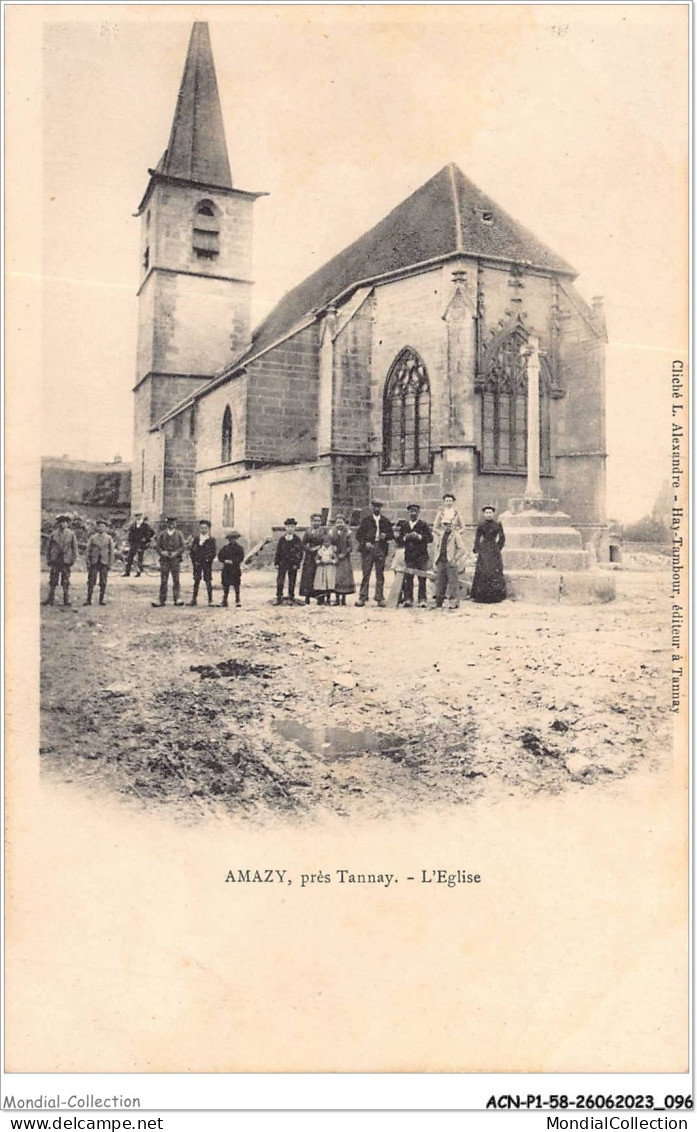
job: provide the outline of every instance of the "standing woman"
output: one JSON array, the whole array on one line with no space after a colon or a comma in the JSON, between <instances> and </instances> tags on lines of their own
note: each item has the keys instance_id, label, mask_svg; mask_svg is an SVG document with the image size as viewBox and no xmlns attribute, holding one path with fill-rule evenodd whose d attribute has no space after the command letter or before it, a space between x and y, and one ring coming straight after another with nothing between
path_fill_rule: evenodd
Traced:
<instances>
[{"instance_id":1,"label":"standing woman","mask_svg":"<svg viewBox=\"0 0 697 1132\"><path fill-rule=\"evenodd\" d=\"M310 604L311 597L315 595L314 581L317 564L317 553L323 542L325 530L321 522L321 515L317 513L311 516L310 526L305 532L302 538L303 552L304 552L299 589L300 596L304 598L306 604Z\"/></svg>"},{"instance_id":2,"label":"standing woman","mask_svg":"<svg viewBox=\"0 0 697 1132\"><path fill-rule=\"evenodd\" d=\"M355 583L351 559L353 544L351 533L344 517L340 515L335 519L335 527L332 535L337 554L335 593L335 605L346 605L346 595L355 593Z\"/></svg>"},{"instance_id":3,"label":"standing woman","mask_svg":"<svg viewBox=\"0 0 697 1132\"><path fill-rule=\"evenodd\" d=\"M506 599L506 592L501 551L505 543L505 536L502 524L495 519L495 507L485 506L482 510L483 520L477 525L473 552L478 556L472 585L471 598L474 602L487 603L495 603Z\"/></svg>"}]
</instances>

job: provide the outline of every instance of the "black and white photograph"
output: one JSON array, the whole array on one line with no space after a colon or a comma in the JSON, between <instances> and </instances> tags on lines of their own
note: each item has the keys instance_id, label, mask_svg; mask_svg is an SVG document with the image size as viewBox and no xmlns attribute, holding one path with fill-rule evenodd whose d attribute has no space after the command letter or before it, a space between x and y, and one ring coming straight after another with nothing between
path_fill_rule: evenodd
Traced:
<instances>
[{"instance_id":1,"label":"black and white photograph","mask_svg":"<svg viewBox=\"0 0 697 1132\"><path fill-rule=\"evenodd\" d=\"M687 1074L688 270L688 5L678 4L12 5L5 6L7 73L7 838L6 1075L83 1073L666 1074Z\"/></svg>"}]
</instances>

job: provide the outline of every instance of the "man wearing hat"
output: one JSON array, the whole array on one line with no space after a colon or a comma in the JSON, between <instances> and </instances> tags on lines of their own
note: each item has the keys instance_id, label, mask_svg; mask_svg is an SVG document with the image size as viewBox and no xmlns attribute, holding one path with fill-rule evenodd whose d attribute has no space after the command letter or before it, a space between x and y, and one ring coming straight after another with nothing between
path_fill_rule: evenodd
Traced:
<instances>
[{"instance_id":1,"label":"man wearing hat","mask_svg":"<svg viewBox=\"0 0 697 1132\"><path fill-rule=\"evenodd\" d=\"M223 591L223 598L221 605L227 608L229 591L232 585L235 592L236 606L240 607L241 603L240 599L241 565L244 558L244 551L242 546L239 542L240 534L237 530L226 532L226 543L221 549L218 555L218 559L222 564L222 572L221 579Z\"/></svg>"},{"instance_id":2,"label":"man wearing hat","mask_svg":"<svg viewBox=\"0 0 697 1132\"><path fill-rule=\"evenodd\" d=\"M381 514L383 504L374 500L371 505L372 514L364 516L356 532L357 543L362 557L362 578L357 606L364 606L368 599L370 577L374 566L376 575L375 600L379 606L384 606L384 572L389 542L394 539L394 533L390 521Z\"/></svg>"},{"instance_id":3,"label":"man wearing hat","mask_svg":"<svg viewBox=\"0 0 697 1132\"><path fill-rule=\"evenodd\" d=\"M47 548L47 559L50 570L48 598L45 604L50 605L54 604L55 591L60 580L63 592L63 603L65 607L71 604L69 595L71 568L78 556L78 545L76 535L70 527L70 517L66 514L57 515L57 525L50 536Z\"/></svg>"},{"instance_id":4,"label":"man wearing hat","mask_svg":"<svg viewBox=\"0 0 697 1132\"><path fill-rule=\"evenodd\" d=\"M396 545L405 551L405 567L421 571L427 571L429 567L429 556L428 547L433 538L429 525L419 518L420 506L412 502L408 507L408 519L399 521L396 533ZM410 608L413 604L414 574L405 574L402 593L404 606ZM418 576L418 602L420 607L425 608L427 603L426 578Z\"/></svg>"},{"instance_id":5,"label":"man wearing hat","mask_svg":"<svg viewBox=\"0 0 697 1132\"><path fill-rule=\"evenodd\" d=\"M85 554L87 566L87 597L84 605L91 605L95 585L99 580L99 605L105 605L105 594L109 570L113 564L114 550L114 541L108 532L106 520L100 518L96 520L97 530L90 537L88 541Z\"/></svg>"},{"instance_id":6,"label":"man wearing hat","mask_svg":"<svg viewBox=\"0 0 697 1132\"><path fill-rule=\"evenodd\" d=\"M208 604L211 605L213 600L212 575L212 565L216 555L217 547L215 539L211 537L210 532L211 523L207 520L200 520L199 525L199 533L192 541L190 548L190 554L193 570L193 591L190 605L196 605L201 579L203 578L206 588L208 599Z\"/></svg>"},{"instance_id":7,"label":"man wearing hat","mask_svg":"<svg viewBox=\"0 0 697 1132\"><path fill-rule=\"evenodd\" d=\"M126 564L123 576L128 578L135 558L136 561L136 578L142 574L144 553L154 534L153 530L148 524L142 512L136 512L133 521L127 531L128 548Z\"/></svg>"},{"instance_id":8,"label":"man wearing hat","mask_svg":"<svg viewBox=\"0 0 697 1132\"><path fill-rule=\"evenodd\" d=\"M437 608L442 608L446 595L449 600L450 609L459 608L460 582L460 570L464 564L465 546L462 533L453 515L447 514L441 520L439 527L435 532L433 557L436 573L436 582L435 603Z\"/></svg>"},{"instance_id":9,"label":"man wearing hat","mask_svg":"<svg viewBox=\"0 0 697 1132\"><path fill-rule=\"evenodd\" d=\"M159 532L156 543L156 548L160 558L160 584L159 601L151 603L155 607L166 605L167 596L168 580L171 574L173 604L180 606L184 604L179 600L180 588L180 572L181 562L186 546L182 533L176 527L176 519L172 517L166 519L165 529Z\"/></svg>"},{"instance_id":10,"label":"man wearing hat","mask_svg":"<svg viewBox=\"0 0 697 1132\"><path fill-rule=\"evenodd\" d=\"M285 532L278 541L275 556L275 563L277 571L276 605L283 604L283 594L286 577L288 581L288 600L292 603L294 601L297 572L303 557L303 545L295 530L297 524L295 518L291 517L284 521Z\"/></svg>"}]
</instances>

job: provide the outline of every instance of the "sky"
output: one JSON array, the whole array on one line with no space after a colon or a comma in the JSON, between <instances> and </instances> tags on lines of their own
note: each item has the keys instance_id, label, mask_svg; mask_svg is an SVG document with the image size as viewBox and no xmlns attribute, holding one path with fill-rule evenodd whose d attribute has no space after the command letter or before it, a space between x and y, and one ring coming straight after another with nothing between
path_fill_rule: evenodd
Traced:
<instances>
[{"instance_id":1,"label":"sky","mask_svg":"<svg viewBox=\"0 0 697 1132\"><path fill-rule=\"evenodd\" d=\"M104 5L16 9L8 22L7 51L20 52L25 35L41 50L40 117L42 256L42 453L95 460L130 457L136 344L139 223L133 216L153 167L167 144L192 19L209 19L234 186L270 193L256 204L253 321L257 323L284 292L366 230L450 161L579 271L577 286L584 296L604 295L610 341L607 356L608 514L628 522L648 511L669 471L671 362L686 350L687 7L676 5L462 5L450 6Z\"/></svg>"}]
</instances>

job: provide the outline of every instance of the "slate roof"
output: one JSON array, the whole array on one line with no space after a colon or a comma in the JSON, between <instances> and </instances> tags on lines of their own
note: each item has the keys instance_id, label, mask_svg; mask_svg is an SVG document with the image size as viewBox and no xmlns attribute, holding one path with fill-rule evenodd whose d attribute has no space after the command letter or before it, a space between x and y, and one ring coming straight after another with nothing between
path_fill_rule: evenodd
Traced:
<instances>
[{"instance_id":1,"label":"slate roof","mask_svg":"<svg viewBox=\"0 0 697 1132\"><path fill-rule=\"evenodd\" d=\"M157 167L157 172L164 175L229 189L233 188L214 63L207 23L199 21L193 24L186 60L167 149Z\"/></svg>"},{"instance_id":2,"label":"slate roof","mask_svg":"<svg viewBox=\"0 0 697 1132\"><path fill-rule=\"evenodd\" d=\"M340 296L345 297L361 283L388 273L407 269L430 260L461 254L524 264L574 277L574 269L510 216L463 174L454 163L442 169L370 230L286 294L254 331L250 347L236 365L243 363L287 334L312 312L321 309Z\"/></svg>"}]
</instances>

